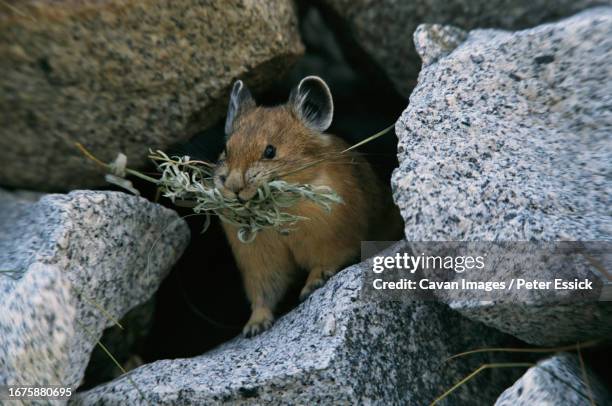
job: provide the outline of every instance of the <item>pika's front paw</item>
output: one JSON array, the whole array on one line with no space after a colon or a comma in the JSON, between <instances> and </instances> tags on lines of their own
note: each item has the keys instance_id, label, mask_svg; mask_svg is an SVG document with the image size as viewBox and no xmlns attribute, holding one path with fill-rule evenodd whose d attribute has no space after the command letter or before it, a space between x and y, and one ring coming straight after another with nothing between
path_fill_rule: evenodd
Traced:
<instances>
[{"instance_id":1,"label":"pika's front paw","mask_svg":"<svg viewBox=\"0 0 612 406\"><path fill-rule=\"evenodd\" d=\"M252 314L249 320L243 329L243 336L249 338L259 334L268 329L272 326L274 319L272 314L270 310L264 309L256 309Z\"/></svg>"},{"instance_id":2,"label":"pika's front paw","mask_svg":"<svg viewBox=\"0 0 612 406\"><path fill-rule=\"evenodd\" d=\"M337 272L328 270L326 271L319 271L315 270L310 273L305 285L301 292L299 297L300 301L304 300L317 289L323 286L327 280L333 276Z\"/></svg>"},{"instance_id":3,"label":"pika's front paw","mask_svg":"<svg viewBox=\"0 0 612 406\"><path fill-rule=\"evenodd\" d=\"M299 299L300 301L304 301L311 294L317 289L321 287L325 284L325 280L323 278L319 278L307 283L301 291L300 294Z\"/></svg>"}]
</instances>

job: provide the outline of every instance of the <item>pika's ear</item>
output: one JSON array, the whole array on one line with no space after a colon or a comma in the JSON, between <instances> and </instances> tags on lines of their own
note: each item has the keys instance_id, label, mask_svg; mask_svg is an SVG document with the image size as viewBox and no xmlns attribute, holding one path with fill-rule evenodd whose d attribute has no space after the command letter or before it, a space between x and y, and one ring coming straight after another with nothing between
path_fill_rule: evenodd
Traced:
<instances>
[{"instance_id":1,"label":"pika's ear","mask_svg":"<svg viewBox=\"0 0 612 406\"><path fill-rule=\"evenodd\" d=\"M225 133L228 138L233 133L234 129L234 123L237 117L249 109L255 107L255 102L250 92L241 80L237 80L234 84L231 92L225 126Z\"/></svg>"},{"instance_id":2,"label":"pika's ear","mask_svg":"<svg viewBox=\"0 0 612 406\"><path fill-rule=\"evenodd\" d=\"M297 87L292 91L289 99L289 103L294 111L307 127L317 131L322 132L328 129L332 122L334 106L332 96L329 88L323 79L317 76L308 76L301 80Z\"/></svg>"}]
</instances>

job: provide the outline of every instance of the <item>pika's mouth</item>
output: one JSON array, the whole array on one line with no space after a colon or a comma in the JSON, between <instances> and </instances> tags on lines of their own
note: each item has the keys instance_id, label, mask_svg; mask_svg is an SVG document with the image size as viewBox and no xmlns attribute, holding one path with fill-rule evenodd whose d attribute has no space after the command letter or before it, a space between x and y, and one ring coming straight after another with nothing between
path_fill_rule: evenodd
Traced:
<instances>
[{"instance_id":1,"label":"pika's mouth","mask_svg":"<svg viewBox=\"0 0 612 406\"><path fill-rule=\"evenodd\" d=\"M234 191L229 189L225 187L218 188L221 192L224 197L228 199L236 199L241 203L245 203L249 201L254 198L257 194L257 187L253 186L248 186L240 190Z\"/></svg>"},{"instance_id":2,"label":"pika's mouth","mask_svg":"<svg viewBox=\"0 0 612 406\"><path fill-rule=\"evenodd\" d=\"M244 203L252 199L257 193L257 187L253 186L248 186L247 188L243 189L238 193L236 194L236 198L242 203Z\"/></svg>"}]
</instances>

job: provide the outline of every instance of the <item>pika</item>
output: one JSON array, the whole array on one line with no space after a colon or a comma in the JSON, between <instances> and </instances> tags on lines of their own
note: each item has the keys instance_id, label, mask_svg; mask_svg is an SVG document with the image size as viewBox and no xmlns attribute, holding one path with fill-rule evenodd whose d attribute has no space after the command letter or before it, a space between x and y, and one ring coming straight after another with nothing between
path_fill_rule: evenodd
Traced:
<instances>
[{"instance_id":1,"label":"pika","mask_svg":"<svg viewBox=\"0 0 612 406\"><path fill-rule=\"evenodd\" d=\"M307 272L306 281L299 298L304 299L344 266L359 258L361 240L395 240L401 238L403 225L398 209L392 202L390 190L378 178L366 160L358 153L352 151L336 155L350 146L341 139L324 133L332 122L334 107L330 89L320 77L307 76L293 89L286 104L273 107L257 106L251 94L242 81L236 81L232 88L225 125L226 145L218 160L214 175L214 183L224 196L245 202L254 197L259 186L274 179L281 179L293 183L329 186L342 197L343 202L333 206L331 212L326 212L314 203L305 201L286 209L290 213L305 217L309 220L300 221L291 233L283 234L273 229L261 230L253 242L245 243L238 240L236 227L226 222L222 225L241 273L246 293L251 305L251 316L243 330L244 336L251 337L269 328L273 324L275 308L299 273Z\"/></svg>"}]
</instances>

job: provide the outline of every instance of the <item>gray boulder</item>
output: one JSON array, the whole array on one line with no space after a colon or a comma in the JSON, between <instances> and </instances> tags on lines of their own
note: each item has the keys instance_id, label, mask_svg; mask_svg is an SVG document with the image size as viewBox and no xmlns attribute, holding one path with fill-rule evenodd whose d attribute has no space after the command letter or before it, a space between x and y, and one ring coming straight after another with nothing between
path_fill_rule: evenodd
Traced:
<instances>
[{"instance_id":1,"label":"gray boulder","mask_svg":"<svg viewBox=\"0 0 612 406\"><path fill-rule=\"evenodd\" d=\"M175 212L141 198L117 192L76 191L66 195L47 195L35 202L0 191L0 348L0 385L66 385L75 389L80 384L91 353L105 328L110 326L132 308L150 298L188 243L190 234L187 225Z\"/></svg>"},{"instance_id":2,"label":"gray boulder","mask_svg":"<svg viewBox=\"0 0 612 406\"><path fill-rule=\"evenodd\" d=\"M386 0L324 0L323 3L332 14L345 22L351 34L351 42L355 41L389 77L399 92L408 98L420 69L420 61L412 42L412 36L417 26L423 23L452 24L464 29L487 28L519 29L533 26L543 22L570 15L593 5L610 4L610 0L479 0L416 0L408 1Z\"/></svg>"},{"instance_id":3,"label":"gray boulder","mask_svg":"<svg viewBox=\"0 0 612 406\"><path fill-rule=\"evenodd\" d=\"M188 359L162 360L140 367L113 381L77 395L71 402L75 405L102 404L110 405L133 404L418 404L427 404L481 364L490 361L487 355L446 363L445 359L452 354L477 347L507 344L508 337L478 323L471 322L437 303L372 301L363 295L363 278L372 263L364 262L342 271L295 309L278 320L271 329L251 339L237 338L203 355ZM469 384L449 397L449 404L489 405L513 379L507 372L492 371L485 388Z\"/></svg>"},{"instance_id":4,"label":"gray boulder","mask_svg":"<svg viewBox=\"0 0 612 406\"><path fill-rule=\"evenodd\" d=\"M544 405L566 405L579 406L604 405L612 404L612 395L588 369L583 372L577 357L573 354L561 353L542 361L530 369L512 386L502 393L494 406L521 406ZM588 385L584 379L586 371L588 379Z\"/></svg>"},{"instance_id":5,"label":"gray boulder","mask_svg":"<svg viewBox=\"0 0 612 406\"><path fill-rule=\"evenodd\" d=\"M393 174L394 198L403 215L407 239L415 241L603 241L607 246L607 262L603 262L603 270L609 266L612 231L610 204L612 200L612 113L609 107L612 102L612 73L609 62L612 58L612 8L596 8L559 22L522 31L476 30L460 35L456 28L424 25L415 32L415 40L425 62L408 107L397 123L399 168ZM447 302L463 314L515 335L529 343L545 345L611 335L612 305L593 296L579 303L556 304L537 300L507 303L454 300ZM593 274L609 287L610 282L600 266L583 261ZM495 274L486 274L486 280L509 280L509 275L498 269Z\"/></svg>"},{"instance_id":6,"label":"gray boulder","mask_svg":"<svg viewBox=\"0 0 612 406\"><path fill-rule=\"evenodd\" d=\"M112 160L119 151L126 153L132 166L141 167L147 160L148 148L163 149L212 125L224 114L230 87L234 79L240 77L257 90L263 88L287 71L303 51L293 1L255 2L217 0L204 2L192 0L164 1L94 2L60 0L54 1L19 2L0 11L0 120L0 161L4 164L0 176L0 184L30 189L53 191L104 184L103 176L75 150L74 143L80 142L105 161Z\"/></svg>"}]
</instances>

